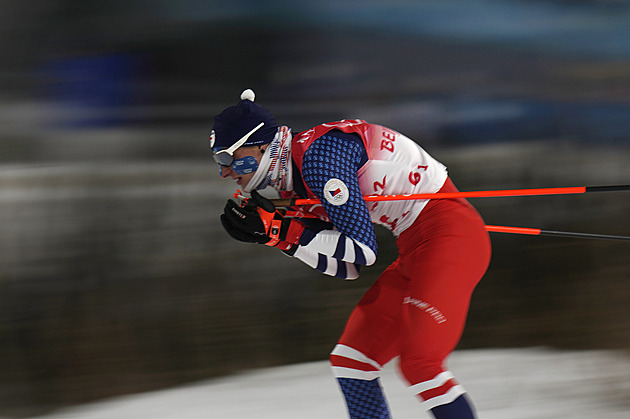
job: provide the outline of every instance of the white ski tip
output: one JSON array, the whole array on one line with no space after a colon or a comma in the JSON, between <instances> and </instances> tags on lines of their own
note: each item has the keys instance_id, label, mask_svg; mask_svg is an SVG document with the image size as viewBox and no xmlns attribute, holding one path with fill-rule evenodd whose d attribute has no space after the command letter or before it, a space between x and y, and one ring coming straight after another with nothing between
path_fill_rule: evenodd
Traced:
<instances>
[{"instance_id":1,"label":"white ski tip","mask_svg":"<svg viewBox=\"0 0 630 419\"><path fill-rule=\"evenodd\" d=\"M250 100L248 101L254 102L255 98L255 94L252 89L247 89L242 92L240 97L242 101L243 100Z\"/></svg>"}]
</instances>

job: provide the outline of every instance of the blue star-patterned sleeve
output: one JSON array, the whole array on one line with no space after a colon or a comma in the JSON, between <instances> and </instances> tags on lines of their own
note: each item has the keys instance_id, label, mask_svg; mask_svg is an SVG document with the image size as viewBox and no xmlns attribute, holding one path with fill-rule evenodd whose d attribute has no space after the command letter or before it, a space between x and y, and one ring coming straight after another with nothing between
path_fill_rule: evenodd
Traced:
<instances>
[{"instance_id":1,"label":"blue star-patterned sleeve","mask_svg":"<svg viewBox=\"0 0 630 419\"><path fill-rule=\"evenodd\" d=\"M361 139L355 134L349 134L334 130L315 140L308 148L303 158L302 177L304 182L320 200L335 229L318 231L307 229L300 239L300 245L294 256L320 271L332 275L348 279L358 277L358 265L371 265L376 259L377 247L375 234L368 210L359 187L357 171L367 160L367 155ZM326 199L324 190L326 185L332 178L342 182L348 190L348 200L341 205L334 205Z\"/></svg>"}]
</instances>

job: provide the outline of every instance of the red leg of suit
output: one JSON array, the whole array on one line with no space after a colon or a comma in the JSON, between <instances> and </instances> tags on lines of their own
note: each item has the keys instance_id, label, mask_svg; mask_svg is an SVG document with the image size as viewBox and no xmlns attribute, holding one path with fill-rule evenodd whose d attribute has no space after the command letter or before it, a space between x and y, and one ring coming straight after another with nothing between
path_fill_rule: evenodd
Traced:
<instances>
[{"instance_id":1,"label":"red leg of suit","mask_svg":"<svg viewBox=\"0 0 630 419\"><path fill-rule=\"evenodd\" d=\"M483 221L476 211L465 200L434 200L427 205L414 225L401 234L397 241L400 257L386 269L361 300L351 315L339 343L354 349L381 365L400 355L400 368L406 379L429 409L452 401L464 391L445 368L444 361L457 345L463 330L473 289L485 272L490 261L490 243ZM449 180L442 191L455 191L454 187ZM332 358L333 366L341 360Z\"/></svg>"}]
</instances>

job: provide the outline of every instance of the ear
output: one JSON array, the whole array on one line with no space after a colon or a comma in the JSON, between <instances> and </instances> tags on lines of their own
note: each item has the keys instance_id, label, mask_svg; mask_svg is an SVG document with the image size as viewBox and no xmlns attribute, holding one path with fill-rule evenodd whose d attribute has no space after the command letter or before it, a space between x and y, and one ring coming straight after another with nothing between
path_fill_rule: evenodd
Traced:
<instances>
[{"instance_id":1,"label":"ear","mask_svg":"<svg viewBox=\"0 0 630 419\"><path fill-rule=\"evenodd\" d=\"M265 151L269 144L270 143L265 143L267 144L264 144L258 147L260 147L261 154L262 153L263 155Z\"/></svg>"}]
</instances>

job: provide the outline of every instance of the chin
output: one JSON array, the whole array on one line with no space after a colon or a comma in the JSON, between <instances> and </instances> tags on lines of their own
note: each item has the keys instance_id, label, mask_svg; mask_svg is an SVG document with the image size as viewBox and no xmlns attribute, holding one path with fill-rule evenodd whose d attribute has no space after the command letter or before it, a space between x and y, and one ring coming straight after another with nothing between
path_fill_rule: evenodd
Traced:
<instances>
[{"instance_id":1,"label":"chin","mask_svg":"<svg viewBox=\"0 0 630 419\"><path fill-rule=\"evenodd\" d=\"M238 183L241 187L245 187L248 185L252 178L253 177L249 176L247 177L243 177L239 178Z\"/></svg>"}]
</instances>

